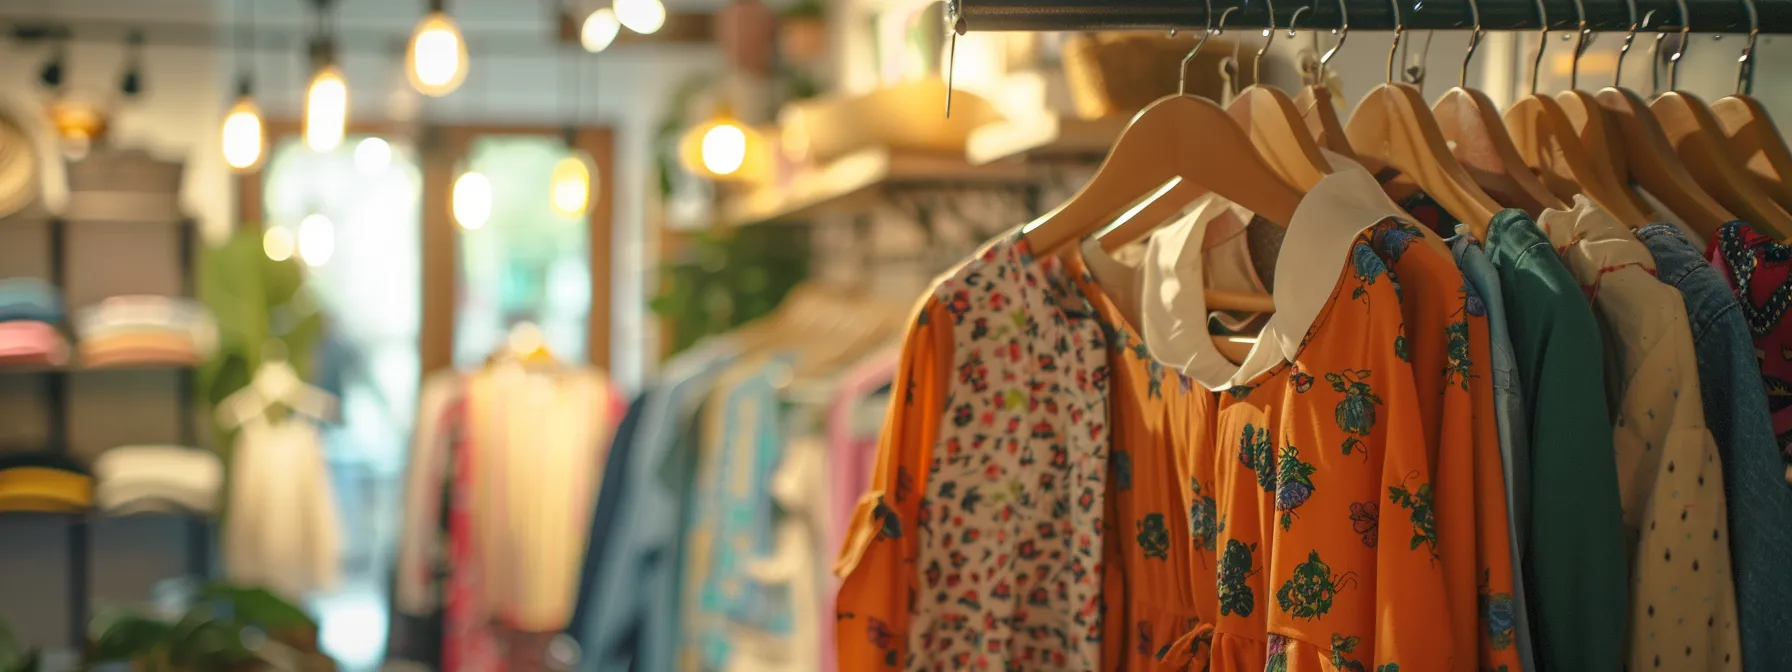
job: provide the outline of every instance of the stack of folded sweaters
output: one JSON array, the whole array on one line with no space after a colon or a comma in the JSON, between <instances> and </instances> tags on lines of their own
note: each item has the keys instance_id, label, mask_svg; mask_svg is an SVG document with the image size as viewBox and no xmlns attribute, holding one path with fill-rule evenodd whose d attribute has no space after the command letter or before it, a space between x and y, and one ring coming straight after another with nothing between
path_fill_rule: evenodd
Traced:
<instances>
[{"instance_id":1,"label":"stack of folded sweaters","mask_svg":"<svg viewBox=\"0 0 1792 672\"><path fill-rule=\"evenodd\" d=\"M111 297L79 311L75 319L76 330L80 338L78 349L83 366L98 367L153 364L194 365L208 358L216 349L218 337L215 321L204 305L190 299L148 295L128 295Z\"/></svg>"},{"instance_id":2,"label":"stack of folded sweaters","mask_svg":"<svg viewBox=\"0 0 1792 672\"><path fill-rule=\"evenodd\" d=\"M66 342L56 326L63 318L63 303L57 290L45 281L34 278L8 278L0 281L0 365L25 366L59 366L67 362L68 350Z\"/></svg>"}]
</instances>

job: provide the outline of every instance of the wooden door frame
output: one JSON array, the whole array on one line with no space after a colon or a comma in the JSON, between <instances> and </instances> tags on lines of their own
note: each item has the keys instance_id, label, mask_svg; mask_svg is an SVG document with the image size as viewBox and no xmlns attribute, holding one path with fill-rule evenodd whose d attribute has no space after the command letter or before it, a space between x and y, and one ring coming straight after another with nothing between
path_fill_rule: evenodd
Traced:
<instances>
[{"instance_id":1,"label":"wooden door frame","mask_svg":"<svg viewBox=\"0 0 1792 672\"><path fill-rule=\"evenodd\" d=\"M493 135L562 137L564 129L557 126L480 124L406 127L384 124L350 124L347 135L374 135L411 140L417 147L422 178L421 247L422 270L420 352L423 375L452 367L459 273L458 232L450 211L452 183L476 138ZM612 352L612 316L614 276L614 132L610 127L588 126L577 129L573 142L593 160L592 207L588 216L590 288L587 357L591 365L608 371ZM237 218L243 227L261 226L265 162L260 170L236 176ZM301 125L293 120L272 120L265 125L270 151L280 140L300 135Z\"/></svg>"}]
</instances>

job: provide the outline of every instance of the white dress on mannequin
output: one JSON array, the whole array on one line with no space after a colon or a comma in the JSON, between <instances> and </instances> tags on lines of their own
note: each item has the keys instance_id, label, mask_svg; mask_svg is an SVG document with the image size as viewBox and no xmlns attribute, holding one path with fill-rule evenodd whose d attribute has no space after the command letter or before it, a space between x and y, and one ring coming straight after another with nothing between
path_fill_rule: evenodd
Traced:
<instances>
[{"instance_id":1,"label":"white dress on mannequin","mask_svg":"<svg viewBox=\"0 0 1792 672\"><path fill-rule=\"evenodd\" d=\"M229 502L224 532L224 558L226 574L233 583L266 588L285 598L297 601L312 592L332 588L337 578L341 534L333 493L316 426L307 421L291 417L276 421L259 414L242 424L232 457Z\"/></svg>"}]
</instances>

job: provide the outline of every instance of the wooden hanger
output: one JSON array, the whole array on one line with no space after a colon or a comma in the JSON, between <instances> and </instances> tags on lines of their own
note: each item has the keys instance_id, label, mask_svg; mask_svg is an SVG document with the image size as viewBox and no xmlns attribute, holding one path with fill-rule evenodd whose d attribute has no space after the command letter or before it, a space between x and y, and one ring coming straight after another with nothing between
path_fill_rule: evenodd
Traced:
<instances>
[{"instance_id":1,"label":"wooden hanger","mask_svg":"<svg viewBox=\"0 0 1792 672\"><path fill-rule=\"evenodd\" d=\"M1584 137L1601 146L1607 144L1607 119L1601 114L1586 114L1581 128L1577 127L1556 98L1537 93L1541 62L1548 44L1549 22L1545 6L1541 0L1536 2L1540 20L1539 49L1533 61L1530 95L1515 104L1503 117L1527 165L1537 170L1543 181L1563 202L1572 202L1573 196L1583 194L1625 225L1635 228L1652 223L1655 219L1624 195L1626 190L1615 178L1599 169ZM1571 89L1576 84L1579 53L1584 50L1587 31L1583 4L1577 0L1577 37L1571 70ZM1575 105L1580 106L1586 101L1577 100Z\"/></svg>"},{"instance_id":2,"label":"wooden hanger","mask_svg":"<svg viewBox=\"0 0 1792 672\"><path fill-rule=\"evenodd\" d=\"M1768 112L1752 95L1755 61L1754 49L1759 33L1757 12L1753 0L1743 0L1750 19L1750 29L1743 53L1739 60L1736 93L1713 102L1710 108L1736 157L1777 204L1784 208L1792 208L1792 153Z\"/></svg>"},{"instance_id":3,"label":"wooden hanger","mask_svg":"<svg viewBox=\"0 0 1792 672\"><path fill-rule=\"evenodd\" d=\"M1707 237L1735 217L1707 193L1692 176L1673 148L1654 114L1639 95L1614 80L1614 85L1595 93L1595 99L1615 126L1631 177L1687 225ZM1682 25L1683 42L1689 29ZM1684 18L1684 0L1679 0ZM1663 35L1656 37L1657 49Z\"/></svg>"},{"instance_id":4,"label":"wooden hanger","mask_svg":"<svg viewBox=\"0 0 1792 672\"><path fill-rule=\"evenodd\" d=\"M1351 148L1335 105L1334 94L1325 82L1330 62L1347 39L1349 28L1348 10L1344 0L1339 0L1340 22L1337 42L1318 59L1314 72L1294 102L1308 128L1309 132L1319 145L1329 151L1364 164L1372 173L1380 170L1381 166L1371 166ZM1315 51L1317 48L1317 33L1315 33ZM1290 29L1291 33L1295 21L1291 20Z\"/></svg>"},{"instance_id":5,"label":"wooden hanger","mask_svg":"<svg viewBox=\"0 0 1792 672\"><path fill-rule=\"evenodd\" d=\"M1404 30L1397 1L1392 3L1395 19L1394 46L1389 55L1386 83L1370 92L1358 106L1344 130L1357 154L1398 170L1415 183L1458 220L1468 223L1478 237L1485 238L1487 225L1500 206L1475 184L1447 147L1436 120L1416 88L1393 80L1395 59Z\"/></svg>"},{"instance_id":6,"label":"wooden hanger","mask_svg":"<svg viewBox=\"0 0 1792 672\"><path fill-rule=\"evenodd\" d=\"M1185 88L1176 95L1165 97L1144 108L1122 133L1111 152L1084 188L1060 207L1029 224L1022 233L1037 255L1051 255L1109 223L1115 214L1138 200L1140 194L1161 189L1174 178L1216 193L1265 218L1286 226L1304 193L1281 179L1257 152L1246 132L1214 102L1186 94ZM1211 35L1209 31L1189 54L1191 58Z\"/></svg>"},{"instance_id":7,"label":"wooden hanger","mask_svg":"<svg viewBox=\"0 0 1792 672\"><path fill-rule=\"evenodd\" d=\"M1245 130L1260 154L1280 176L1302 191L1311 190L1331 169L1290 97L1281 90L1261 85L1260 66L1273 41L1275 32L1273 0L1265 0L1270 23L1264 42L1253 63L1253 84L1235 97L1227 107L1227 113ZM1303 7L1296 11L1296 16L1311 8ZM1220 31L1227 16L1222 13Z\"/></svg>"},{"instance_id":8,"label":"wooden hanger","mask_svg":"<svg viewBox=\"0 0 1792 672\"><path fill-rule=\"evenodd\" d=\"M1659 122L1667 138L1700 186L1728 210L1757 228L1779 239L1786 239L1786 232L1792 232L1792 215L1773 201L1731 152L1722 128L1709 108L1697 96L1677 90L1677 66L1683 56L1687 41L1684 36L1690 31L1684 14L1685 0L1676 0L1683 11L1681 53L1669 62L1669 89L1648 106Z\"/></svg>"},{"instance_id":9,"label":"wooden hanger","mask_svg":"<svg viewBox=\"0 0 1792 672\"><path fill-rule=\"evenodd\" d=\"M1457 87L1446 92L1432 107L1444 138L1453 146L1453 153L1473 179L1496 200L1524 210L1535 217L1546 208L1562 208L1566 205L1539 180L1520 155L1505 127L1498 109L1484 92L1466 87L1466 73L1483 34L1477 0L1469 0L1473 24Z\"/></svg>"},{"instance_id":10,"label":"wooden hanger","mask_svg":"<svg viewBox=\"0 0 1792 672\"><path fill-rule=\"evenodd\" d=\"M1629 206L1613 215L1633 227L1640 226L1625 218L1635 218L1639 221L1661 221L1661 217L1634 187L1617 123L1600 105L1594 95L1577 89L1579 57L1585 52L1585 42L1579 42L1571 64L1571 89L1558 94L1555 99L1575 130L1593 165L1594 171L1601 176L1601 190L1609 189L1615 192L1610 200L1627 202ZM1633 42L1637 25L1635 0L1627 0L1631 29L1627 32L1614 69L1614 87L1621 76L1623 60ZM1577 14L1584 17L1584 5L1576 1Z\"/></svg>"}]
</instances>

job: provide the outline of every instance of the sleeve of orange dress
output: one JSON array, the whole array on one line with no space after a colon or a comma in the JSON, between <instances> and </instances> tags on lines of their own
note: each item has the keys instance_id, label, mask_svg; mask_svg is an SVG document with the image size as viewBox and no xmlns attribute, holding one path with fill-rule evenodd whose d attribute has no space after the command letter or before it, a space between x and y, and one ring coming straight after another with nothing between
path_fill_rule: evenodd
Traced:
<instances>
[{"instance_id":1,"label":"sleeve of orange dress","mask_svg":"<svg viewBox=\"0 0 1792 672\"><path fill-rule=\"evenodd\" d=\"M861 496L851 518L835 571L842 579L837 601L837 652L840 670L873 670L899 667L904 663L908 626L917 580L914 563L921 496L944 410L952 356L952 323L941 305L930 297L920 309L905 338L869 490Z\"/></svg>"}]
</instances>

